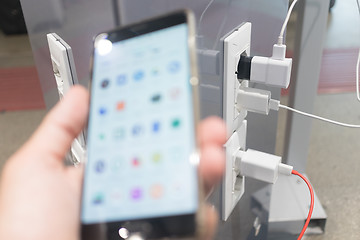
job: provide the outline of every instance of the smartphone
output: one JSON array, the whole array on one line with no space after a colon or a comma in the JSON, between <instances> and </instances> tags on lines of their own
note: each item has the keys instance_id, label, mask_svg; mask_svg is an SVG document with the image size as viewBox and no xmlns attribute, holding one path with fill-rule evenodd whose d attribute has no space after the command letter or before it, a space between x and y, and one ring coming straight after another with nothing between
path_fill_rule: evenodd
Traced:
<instances>
[{"instance_id":1,"label":"smartphone","mask_svg":"<svg viewBox=\"0 0 360 240\"><path fill-rule=\"evenodd\" d=\"M156 239L166 237L183 237L196 235L199 216L201 187L199 183L197 167L199 162L196 129L199 117L197 65L196 61L194 17L191 12L185 10L99 34L95 39L92 66L91 94L87 144L87 160L83 185L81 218L83 239L128 239L132 236L142 236L135 239Z\"/></svg>"}]
</instances>

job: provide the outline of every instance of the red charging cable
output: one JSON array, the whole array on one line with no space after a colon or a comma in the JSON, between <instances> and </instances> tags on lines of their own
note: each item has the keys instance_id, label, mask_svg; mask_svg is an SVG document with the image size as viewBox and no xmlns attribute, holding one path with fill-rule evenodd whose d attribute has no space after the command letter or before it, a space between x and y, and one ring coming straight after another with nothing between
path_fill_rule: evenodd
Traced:
<instances>
[{"instance_id":1,"label":"red charging cable","mask_svg":"<svg viewBox=\"0 0 360 240\"><path fill-rule=\"evenodd\" d=\"M311 202L309 211L308 216L306 220L305 224L297 240L301 240L309 224L312 214L314 206L314 192L312 187L309 181L301 174L295 170L292 170L292 174L295 175L296 175L303 179L307 185L309 189L311 197Z\"/></svg>"}]
</instances>

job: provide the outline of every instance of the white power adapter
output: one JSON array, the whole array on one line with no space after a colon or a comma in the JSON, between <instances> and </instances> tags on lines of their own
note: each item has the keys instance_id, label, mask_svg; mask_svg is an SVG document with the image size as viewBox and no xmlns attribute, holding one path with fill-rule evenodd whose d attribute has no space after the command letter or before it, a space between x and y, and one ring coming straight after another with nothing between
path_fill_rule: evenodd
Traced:
<instances>
[{"instance_id":1,"label":"white power adapter","mask_svg":"<svg viewBox=\"0 0 360 240\"><path fill-rule=\"evenodd\" d=\"M269 58L270 57L261 57L257 56L253 57L251 66L250 81L254 82L261 83L271 86L279 87L284 88L288 88L290 81L291 70L292 64L292 58L285 58L286 46L282 45L275 44L273 48L273 56Z\"/></svg>"},{"instance_id":2,"label":"white power adapter","mask_svg":"<svg viewBox=\"0 0 360 240\"><path fill-rule=\"evenodd\" d=\"M238 79L244 80L246 79L251 81L249 82L254 82L282 88L288 88L290 81L292 62L292 58L285 58L286 50L286 45L275 44L273 47L273 53L272 57L264 57L258 56L250 57L242 56L239 61L237 69L237 73Z\"/></svg>"}]
</instances>

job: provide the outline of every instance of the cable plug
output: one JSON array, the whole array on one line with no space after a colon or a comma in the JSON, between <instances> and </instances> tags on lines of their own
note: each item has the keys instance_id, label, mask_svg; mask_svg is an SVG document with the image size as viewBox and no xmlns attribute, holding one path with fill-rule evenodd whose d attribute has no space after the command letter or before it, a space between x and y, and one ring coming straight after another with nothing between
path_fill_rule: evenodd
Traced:
<instances>
[{"instance_id":1,"label":"cable plug","mask_svg":"<svg viewBox=\"0 0 360 240\"><path fill-rule=\"evenodd\" d=\"M278 111L279 109L280 101L272 99L271 98L271 92L265 90L246 87L240 87L236 95L236 108L240 111L244 109L245 110L262 114L268 115L270 110L274 110Z\"/></svg>"},{"instance_id":2,"label":"cable plug","mask_svg":"<svg viewBox=\"0 0 360 240\"><path fill-rule=\"evenodd\" d=\"M238 150L235 154L235 163L240 172L241 176L250 177L262 181L270 183L275 183L277 179L279 174L288 175L289 177L292 173L293 167L285 164L281 163L281 157L274 155L254 150L249 149L246 151Z\"/></svg>"},{"instance_id":3,"label":"cable plug","mask_svg":"<svg viewBox=\"0 0 360 240\"><path fill-rule=\"evenodd\" d=\"M248 111L268 115L270 109L269 106L269 102L271 98L271 92L265 90L246 87L240 87L236 95L236 106L239 111L243 109L247 110Z\"/></svg>"}]
</instances>

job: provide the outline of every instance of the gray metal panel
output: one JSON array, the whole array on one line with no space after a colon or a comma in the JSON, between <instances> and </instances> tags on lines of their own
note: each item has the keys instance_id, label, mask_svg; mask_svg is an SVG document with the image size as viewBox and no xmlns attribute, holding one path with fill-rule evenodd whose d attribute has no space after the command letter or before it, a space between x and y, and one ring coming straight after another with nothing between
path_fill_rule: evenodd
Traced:
<instances>
[{"instance_id":1,"label":"gray metal panel","mask_svg":"<svg viewBox=\"0 0 360 240\"><path fill-rule=\"evenodd\" d=\"M58 99L56 86L52 71L49 52L46 41L46 33L55 32L60 36L72 47L79 80L81 84L87 85L89 78L89 65L93 36L97 33L114 27L115 24L125 24L177 9L186 8L191 9L195 12L198 23L198 45L200 52L201 87L202 93L201 104L203 117L210 115L222 116L222 85L223 81L222 62L223 56L221 38L243 22L248 21L252 22L252 54L270 56L272 52L272 45L275 43L288 8L288 0L215 0L204 14L204 11L210 0L108 0L75 0L71 1L53 0L21 0L42 88L47 107L53 106ZM267 185L249 179L246 184L246 190L245 194L229 220L220 224L216 239L226 240L235 239L266 239L268 215L261 216L262 227L258 236L254 236L253 222L257 216L251 211L251 195L257 190ZM266 152L273 153L275 148L277 117L276 113L266 116L249 114L248 139L248 147ZM218 188L212 193L211 201L219 208L221 201ZM279 98L280 90L272 90L273 98ZM203 12L202 22L198 22Z\"/></svg>"},{"instance_id":2,"label":"gray metal panel","mask_svg":"<svg viewBox=\"0 0 360 240\"><path fill-rule=\"evenodd\" d=\"M326 30L329 5L330 0L307 0L299 2L297 25L292 77L292 84L289 97L289 106L308 112L312 113L319 80L323 47ZM300 185L296 184L292 184L292 179L283 179L279 180L279 185L274 186L274 190L271 199L270 217L269 222L270 228L279 233L299 233L306 218L306 214L308 211L308 199L303 197L308 189L302 190ZM298 171L304 173L306 169L312 123L311 119L288 112L288 116L284 152L284 160ZM324 230L327 215L315 195L316 202L312 218L311 228L317 227L317 234ZM278 239L278 235L274 235L272 239ZM300 195L303 191L304 195Z\"/></svg>"},{"instance_id":3,"label":"gray metal panel","mask_svg":"<svg viewBox=\"0 0 360 240\"><path fill-rule=\"evenodd\" d=\"M291 177L280 175L277 183L272 186L272 191L269 218L269 230L273 233L284 233L298 235L301 231L308 214L310 199L309 190L304 182L297 176L289 176ZM312 234L319 234L324 233L327 216L314 190L314 208L311 220L308 228L307 233ZM259 191L257 194L259 202L265 194Z\"/></svg>"},{"instance_id":4,"label":"gray metal panel","mask_svg":"<svg viewBox=\"0 0 360 240\"><path fill-rule=\"evenodd\" d=\"M319 80L322 54L326 31L328 13L330 0L308 0L299 2L300 6L295 46L292 77L292 85L289 97L289 105L297 109L312 113L315 99L317 93L317 89ZM311 119L288 112L287 133L285 143L286 143L284 157L288 164L293 165L295 169L300 172L305 172L309 146L312 123Z\"/></svg>"}]
</instances>

